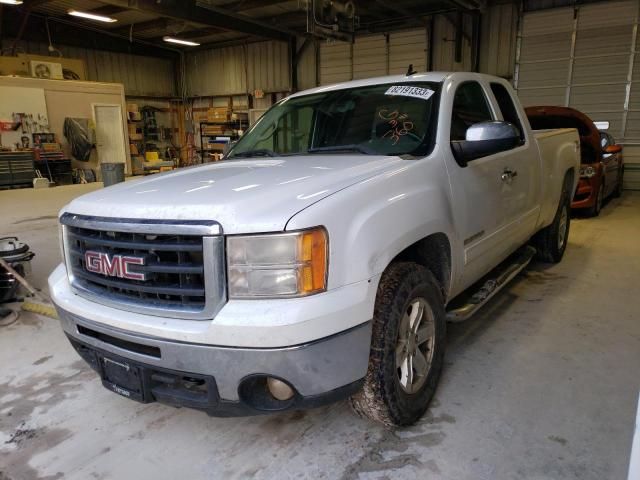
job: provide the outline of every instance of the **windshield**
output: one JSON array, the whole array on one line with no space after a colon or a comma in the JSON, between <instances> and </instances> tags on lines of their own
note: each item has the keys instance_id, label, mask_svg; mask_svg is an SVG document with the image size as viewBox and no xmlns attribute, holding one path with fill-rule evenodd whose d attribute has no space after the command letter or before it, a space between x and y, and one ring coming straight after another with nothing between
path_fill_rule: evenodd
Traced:
<instances>
[{"instance_id":1,"label":"windshield","mask_svg":"<svg viewBox=\"0 0 640 480\"><path fill-rule=\"evenodd\" d=\"M404 154L425 155L431 150L435 133L437 99L440 83L415 83L386 84L330 91L285 99L268 110L259 120L238 142L229 153L227 158L245 158L257 156L298 155L353 152L374 155L400 155Z\"/></svg>"}]
</instances>

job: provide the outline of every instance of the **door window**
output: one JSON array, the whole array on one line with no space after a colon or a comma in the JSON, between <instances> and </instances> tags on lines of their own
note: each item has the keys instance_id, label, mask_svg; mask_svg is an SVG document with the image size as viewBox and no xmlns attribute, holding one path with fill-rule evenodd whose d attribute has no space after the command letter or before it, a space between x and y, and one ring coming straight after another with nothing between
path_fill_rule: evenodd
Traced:
<instances>
[{"instance_id":1,"label":"door window","mask_svg":"<svg viewBox=\"0 0 640 480\"><path fill-rule=\"evenodd\" d=\"M458 87L455 94L453 106L451 125L451 141L458 141L465 140L467 129L474 124L486 121L491 121L493 118L485 95L479 83L475 82L465 82Z\"/></svg>"},{"instance_id":2,"label":"door window","mask_svg":"<svg viewBox=\"0 0 640 480\"><path fill-rule=\"evenodd\" d=\"M512 98L507 89L502 85L498 83L491 83L491 89L495 97L504 120L511 123L519 129L520 137L524 141L524 131Z\"/></svg>"}]
</instances>

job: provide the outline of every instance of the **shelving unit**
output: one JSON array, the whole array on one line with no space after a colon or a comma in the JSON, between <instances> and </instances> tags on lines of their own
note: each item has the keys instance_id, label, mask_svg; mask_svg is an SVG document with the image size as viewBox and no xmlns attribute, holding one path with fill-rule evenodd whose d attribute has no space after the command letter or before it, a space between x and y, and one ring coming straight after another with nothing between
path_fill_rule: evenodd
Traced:
<instances>
[{"instance_id":1,"label":"shelving unit","mask_svg":"<svg viewBox=\"0 0 640 480\"><path fill-rule=\"evenodd\" d=\"M204 122L200 122L200 131L201 157L203 161L211 154L217 153L222 154L224 150L225 145L238 139L239 137L238 132L241 128L241 120L232 120L230 121L217 121L213 122L209 121Z\"/></svg>"}]
</instances>

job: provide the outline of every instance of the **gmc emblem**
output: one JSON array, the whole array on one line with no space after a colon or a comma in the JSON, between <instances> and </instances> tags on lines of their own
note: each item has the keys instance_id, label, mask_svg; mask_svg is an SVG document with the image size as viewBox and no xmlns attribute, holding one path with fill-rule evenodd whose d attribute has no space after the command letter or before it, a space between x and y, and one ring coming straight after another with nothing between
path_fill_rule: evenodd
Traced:
<instances>
[{"instance_id":1,"label":"gmc emblem","mask_svg":"<svg viewBox=\"0 0 640 480\"><path fill-rule=\"evenodd\" d=\"M146 273L138 272L133 272L129 270L130 265L145 265L146 261L145 257L132 256L126 255L114 255L110 256L108 253L87 250L84 255L85 269L90 272L108 276L141 281L146 281L147 277Z\"/></svg>"}]
</instances>

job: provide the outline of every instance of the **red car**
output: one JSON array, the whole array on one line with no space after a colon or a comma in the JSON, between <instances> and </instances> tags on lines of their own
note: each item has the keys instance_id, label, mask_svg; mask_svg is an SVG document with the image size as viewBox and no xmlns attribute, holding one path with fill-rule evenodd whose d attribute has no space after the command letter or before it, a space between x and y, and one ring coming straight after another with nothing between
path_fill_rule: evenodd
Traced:
<instances>
[{"instance_id":1,"label":"red car","mask_svg":"<svg viewBox=\"0 0 640 480\"><path fill-rule=\"evenodd\" d=\"M572 204L572 209L586 210L589 215L594 216L599 215L604 200L611 195L618 196L622 193L624 168L622 146L616 144L614 138L608 133L599 131L593 121L586 115L572 108L551 106L535 106L526 108L526 113L533 129L570 128L576 128L579 132L581 144L581 157L580 180Z\"/></svg>"}]
</instances>

